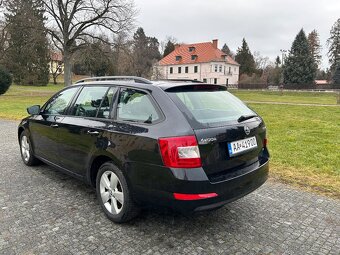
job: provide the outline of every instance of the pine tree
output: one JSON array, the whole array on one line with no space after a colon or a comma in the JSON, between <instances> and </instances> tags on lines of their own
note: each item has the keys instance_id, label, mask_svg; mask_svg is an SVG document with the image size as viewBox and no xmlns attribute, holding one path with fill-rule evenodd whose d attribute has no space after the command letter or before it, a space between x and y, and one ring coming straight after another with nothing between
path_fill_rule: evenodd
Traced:
<instances>
[{"instance_id":1,"label":"pine tree","mask_svg":"<svg viewBox=\"0 0 340 255\"><path fill-rule=\"evenodd\" d=\"M321 63L322 58L321 53L321 48L319 36L318 32L314 29L311 33L308 34L308 41L311 53L314 59L315 63L319 66Z\"/></svg>"},{"instance_id":2,"label":"pine tree","mask_svg":"<svg viewBox=\"0 0 340 255\"><path fill-rule=\"evenodd\" d=\"M275 66L278 67L281 65L281 60L279 56L277 56L275 60Z\"/></svg>"},{"instance_id":3,"label":"pine tree","mask_svg":"<svg viewBox=\"0 0 340 255\"><path fill-rule=\"evenodd\" d=\"M224 44L221 50L223 50L221 51L230 56L232 55L231 52L231 51L227 44Z\"/></svg>"},{"instance_id":4,"label":"pine tree","mask_svg":"<svg viewBox=\"0 0 340 255\"><path fill-rule=\"evenodd\" d=\"M174 51L175 47L175 44L170 40L169 39L166 45L164 50L163 57L167 56L168 55L173 51Z\"/></svg>"},{"instance_id":5,"label":"pine tree","mask_svg":"<svg viewBox=\"0 0 340 255\"><path fill-rule=\"evenodd\" d=\"M331 29L329 38L327 41L327 43L329 47L328 55L330 64L331 64L331 69L333 72L340 62L340 17L334 24Z\"/></svg>"},{"instance_id":6,"label":"pine tree","mask_svg":"<svg viewBox=\"0 0 340 255\"><path fill-rule=\"evenodd\" d=\"M5 64L8 70L10 70L14 77L14 81L18 84L47 85L49 78L49 56L48 43L46 35L46 30L44 26L44 11L42 1L38 0L9 0L6 7L7 13L5 14L9 36L8 45L8 50L6 53L6 57Z\"/></svg>"},{"instance_id":7,"label":"pine tree","mask_svg":"<svg viewBox=\"0 0 340 255\"><path fill-rule=\"evenodd\" d=\"M333 79L333 81L337 88L340 88L340 62L334 72Z\"/></svg>"},{"instance_id":8,"label":"pine tree","mask_svg":"<svg viewBox=\"0 0 340 255\"><path fill-rule=\"evenodd\" d=\"M154 62L160 59L161 55L159 51L159 43L156 37L147 37L142 27L138 28L133 37L133 51L132 49L134 60L133 62L135 75L143 77L147 77L147 78L151 76L151 70Z\"/></svg>"},{"instance_id":9,"label":"pine tree","mask_svg":"<svg viewBox=\"0 0 340 255\"><path fill-rule=\"evenodd\" d=\"M240 75L244 74L251 75L256 71L255 62L254 58L250 51L247 43L245 39L243 39L241 48L239 48L235 57L235 59L240 65Z\"/></svg>"},{"instance_id":10,"label":"pine tree","mask_svg":"<svg viewBox=\"0 0 340 255\"><path fill-rule=\"evenodd\" d=\"M304 31L302 28L297 35L293 43L290 51L288 57L285 62L283 74L285 84L308 84L312 85L314 82L316 74L317 66L311 53L307 39Z\"/></svg>"}]
</instances>

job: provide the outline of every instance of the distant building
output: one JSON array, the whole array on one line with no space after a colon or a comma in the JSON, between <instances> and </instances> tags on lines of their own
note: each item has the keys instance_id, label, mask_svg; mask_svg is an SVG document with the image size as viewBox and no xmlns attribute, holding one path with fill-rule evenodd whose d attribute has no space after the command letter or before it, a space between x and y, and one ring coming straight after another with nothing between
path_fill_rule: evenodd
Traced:
<instances>
[{"instance_id":1,"label":"distant building","mask_svg":"<svg viewBox=\"0 0 340 255\"><path fill-rule=\"evenodd\" d=\"M330 83L326 80L315 80L315 84L320 86L324 85L328 85Z\"/></svg>"},{"instance_id":2,"label":"distant building","mask_svg":"<svg viewBox=\"0 0 340 255\"><path fill-rule=\"evenodd\" d=\"M211 42L207 42L191 44L186 44L176 45L174 51L159 61L155 67L157 75L165 79L185 79L196 80L213 84L220 84L224 85L229 84L237 84L239 77L239 64L231 57L227 55L218 48L218 40L214 40Z\"/></svg>"},{"instance_id":3,"label":"distant building","mask_svg":"<svg viewBox=\"0 0 340 255\"><path fill-rule=\"evenodd\" d=\"M51 52L51 60L49 65L50 67L50 74L56 73L61 74L65 73L64 72L64 68L63 57L61 53L59 52Z\"/></svg>"}]
</instances>

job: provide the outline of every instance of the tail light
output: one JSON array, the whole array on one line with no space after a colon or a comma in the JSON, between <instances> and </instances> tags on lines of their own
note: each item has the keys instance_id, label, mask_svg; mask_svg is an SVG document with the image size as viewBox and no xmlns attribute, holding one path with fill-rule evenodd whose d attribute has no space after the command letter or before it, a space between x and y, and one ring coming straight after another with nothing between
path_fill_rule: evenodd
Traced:
<instances>
[{"instance_id":1,"label":"tail light","mask_svg":"<svg viewBox=\"0 0 340 255\"><path fill-rule=\"evenodd\" d=\"M162 157L164 165L168 167L179 168L192 168L201 167L201 160L198 146L197 141L195 136L185 136L181 137L159 138L159 144Z\"/></svg>"},{"instance_id":2,"label":"tail light","mask_svg":"<svg viewBox=\"0 0 340 255\"><path fill-rule=\"evenodd\" d=\"M267 147L268 142L267 138L264 138L263 142L263 146L264 148Z\"/></svg>"}]
</instances>

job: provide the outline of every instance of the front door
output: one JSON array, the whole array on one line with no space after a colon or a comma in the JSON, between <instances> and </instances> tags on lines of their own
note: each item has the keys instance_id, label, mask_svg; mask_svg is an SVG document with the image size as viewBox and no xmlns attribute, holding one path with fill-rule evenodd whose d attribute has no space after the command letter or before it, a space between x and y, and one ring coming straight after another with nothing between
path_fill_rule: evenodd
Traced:
<instances>
[{"instance_id":1,"label":"front door","mask_svg":"<svg viewBox=\"0 0 340 255\"><path fill-rule=\"evenodd\" d=\"M62 91L54 96L49 101L42 110L41 114L34 117L30 122L30 129L32 140L33 147L35 155L51 162L55 164L59 165L59 158L58 147L60 146L59 129L60 122L63 120L65 111L66 111L73 97L79 88L80 87L74 87Z\"/></svg>"}]
</instances>

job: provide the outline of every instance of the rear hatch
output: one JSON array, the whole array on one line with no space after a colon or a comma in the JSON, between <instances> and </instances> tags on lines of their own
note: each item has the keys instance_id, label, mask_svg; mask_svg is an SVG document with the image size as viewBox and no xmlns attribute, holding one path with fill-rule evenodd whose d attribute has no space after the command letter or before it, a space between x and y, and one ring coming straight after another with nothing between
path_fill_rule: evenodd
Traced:
<instances>
[{"instance_id":1,"label":"rear hatch","mask_svg":"<svg viewBox=\"0 0 340 255\"><path fill-rule=\"evenodd\" d=\"M241 174L242 170L253 164L258 166L264 155L264 140L266 136L266 129L263 121L255 112L250 109L241 101L230 93L222 86L206 85L190 85L171 88L167 90L168 94L183 113L193 128L198 142L203 168L211 181L218 181L222 177L237 172Z\"/></svg>"}]
</instances>

